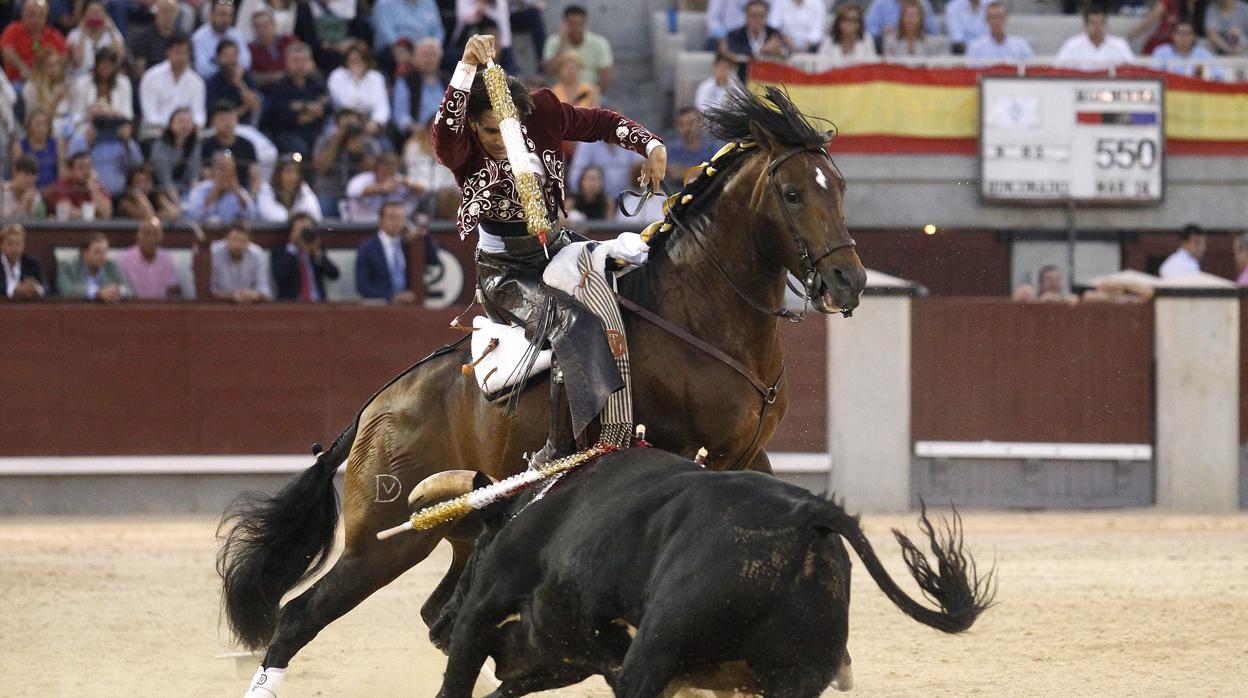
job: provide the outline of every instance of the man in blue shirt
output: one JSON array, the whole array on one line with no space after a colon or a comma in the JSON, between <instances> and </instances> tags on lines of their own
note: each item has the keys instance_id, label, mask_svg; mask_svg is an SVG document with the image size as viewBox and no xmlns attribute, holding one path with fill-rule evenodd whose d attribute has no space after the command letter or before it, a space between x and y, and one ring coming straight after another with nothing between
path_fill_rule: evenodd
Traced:
<instances>
[{"instance_id":1,"label":"man in blue shirt","mask_svg":"<svg viewBox=\"0 0 1248 698\"><path fill-rule=\"evenodd\" d=\"M213 223L255 219L255 207L252 197L239 183L235 160L228 150L220 150L213 157L210 177L196 184L189 192L184 210L187 215L198 221Z\"/></svg>"},{"instance_id":2,"label":"man in blue shirt","mask_svg":"<svg viewBox=\"0 0 1248 698\"><path fill-rule=\"evenodd\" d=\"M245 73L251 68L251 55L248 45L233 24L234 7L232 3L214 2L209 15L209 22L199 27L191 36L191 42L193 53L194 67L197 73L206 80L217 72L216 56L218 43L225 39L231 39L238 47L239 65Z\"/></svg>"},{"instance_id":3,"label":"man in blue shirt","mask_svg":"<svg viewBox=\"0 0 1248 698\"><path fill-rule=\"evenodd\" d=\"M391 53L394 44L401 36L415 42L425 38L435 38L441 45L445 40L445 29L437 6L433 0L379 0L373 7L371 19L374 31L373 45L376 54Z\"/></svg>"},{"instance_id":4,"label":"man in blue shirt","mask_svg":"<svg viewBox=\"0 0 1248 698\"><path fill-rule=\"evenodd\" d=\"M392 111L394 124L404 140L414 131L427 125L438 109L446 89L446 80L440 71L442 52L440 43L434 38L426 38L415 44L413 60L409 67L408 72L395 80L393 95Z\"/></svg>"},{"instance_id":5,"label":"man in blue shirt","mask_svg":"<svg viewBox=\"0 0 1248 698\"><path fill-rule=\"evenodd\" d=\"M986 20L986 0L951 0L944 9L945 27L954 54L961 54L972 41L988 34L989 30Z\"/></svg>"},{"instance_id":6,"label":"man in blue shirt","mask_svg":"<svg viewBox=\"0 0 1248 698\"><path fill-rule=\"evenodd\" d=\"M667 180L672 189L679 190L683 188L685 174L691 168L711 160L722 144L710 138L705 134L700 113L693 106L685 106L679 110L676 121L677 137L666 141L668 163Z\"/></svg>"},{"instance_id":7,"label":"man in blue shirt","mask_svg":"<svg viewBox=\"0 0 1248 698\"><path fill-rule=\"evenodd\" d=\"M901 14L901 0L872 0L864 17L865 31L875 39L878 48L886 31L895 31L899 23ZM925 14L924 30L927 35L941 35L940 21L931 4L930 0L920 0Z\"/></svg>"},{"instance_id":8,"label":"man in blue shirt","mask_svg":"<svg viewBox=\"0 0 1248 698\"><path fill-rule=\"evenodd\" d=\"M1196 63L1193 61L1212 60L1216 57L1206 48L1197 43L1197 35L1191 21L1181 20L1175 25L1172 35L1172 42L1157 47L1152 55L1161 70L1180 75L1215 80L1222 80L1222 71L1218 69Z\"/></svg>"},{"instance_id":9,"label":"man in blue shirt","mask_svg":"<svg viewBox=\"0 0 1248 698\"><path fill-rule=\"evenodd\" d=\"M969 43L966 52L968 58L980 59L973 62L973 65L985 65L1001 61L1011 62L1029 60L1034 54L1028 42L1020 37L1007 35L1005 30L1008 16L1005 0L993 0L986 7L986 20L989 27L989 34Z\"/></svg>"}]
</instances>

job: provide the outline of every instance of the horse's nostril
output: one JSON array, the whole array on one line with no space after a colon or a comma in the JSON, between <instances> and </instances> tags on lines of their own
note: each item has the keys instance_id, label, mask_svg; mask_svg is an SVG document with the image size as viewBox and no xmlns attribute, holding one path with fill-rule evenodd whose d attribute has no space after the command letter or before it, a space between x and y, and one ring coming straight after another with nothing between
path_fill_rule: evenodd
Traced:
<instances>
[{"instance_id":1,"label":"horse's nostril","mask_svg":"<svg viewBox=\"0 0 1248 698\"><path fill-rule=\"evenodd\" d=\"M848 282L846 275L839 267L834 267L833 271L837 281L843 284Z\"/></svg>"}]
</instances>

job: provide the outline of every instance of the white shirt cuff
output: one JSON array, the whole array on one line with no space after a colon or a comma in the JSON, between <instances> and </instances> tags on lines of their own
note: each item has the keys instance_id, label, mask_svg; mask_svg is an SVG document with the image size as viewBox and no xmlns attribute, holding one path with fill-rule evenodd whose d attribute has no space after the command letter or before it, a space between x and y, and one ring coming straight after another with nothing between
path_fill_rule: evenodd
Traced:
<instances>
[{"instance_id":1,"label":"white shirt cuff","mask_svg":"<svg viewBox=\"0 0 1248 698\"><path fill-rule=\"evenodd\" d=\"M647 144L646 149L646 153L647 157L652 154L655 149L659 147L665 147L661 141L657 139L651 139Z\"/></svg>"},{"instance_id":2,"label":"white shirt cuff","mask_svg":"<svg viewBox=\"0 0 1248 698\"><path fill-rule=\"evenodd\" d=\"M450 82L450 86L458 90L465 91L470 91L473 80L477 69L477 65L470 65L460 61L457 65Z\"/></svg>"}]
</instances>

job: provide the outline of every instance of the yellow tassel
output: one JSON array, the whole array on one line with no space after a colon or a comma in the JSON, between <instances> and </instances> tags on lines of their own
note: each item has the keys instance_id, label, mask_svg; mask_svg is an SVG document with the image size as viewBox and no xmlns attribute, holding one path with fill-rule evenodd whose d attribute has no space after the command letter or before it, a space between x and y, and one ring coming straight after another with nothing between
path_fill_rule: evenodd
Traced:
<instances>
[{"instance_id":1,"label":"yellow tassel","mask_svg":"<svg viewBox=\"0 0 1248 698\"><path fill-rule=\"evenodd\" d=\"M662 221L655 221L647 226L640 234L642 241L648 243L659 230Z\"/></svg>"},{"instance_id":2,"label":"yellow tassel","mask_svg":"<svg viewBox=\"0 0 1248 698\"><path fill-rule=\"evenodd\" d=\"M738 142L729 142L720 148L711 160L713 162L730 153L738 147Z\"/></svg>"},{"instance_id":3,"label":"yellow tassel","mask_svg":"<svg viewBox=\"0 0 1248 698\"><path fill-rule=\"evenodd\" d=\"M673 225L669 222L664 222L661 226L659 232L666 233L673 229Z\"/></svg>"},{"instance_id":4,"label":"yellow tassel","mask_svg":"<svg viewBox=\"0 0 1248 698\"><path fill-rule=\"evenodd\" d=\"M691 182L701 176L707 166L704 162L702 165L692 167L688 170L684 179L684 186L688 186Z\"/></svg>"},{"instance_id":5,"label":"yellow tassel","mask_svg":"<svg viewBox=\"0 0 1248 698\"><path fill-rule=\"evenodd\" d=\"M714 174L718 171L713 167L708 166L705 171L706 176L710 177L715 175Z\"/></svg>"},{"instance_id":6,"label":"yellow tassel","mask_svg":"<svg viewBox=\"0 0 1248 698\"><path fill-rule=\"evenodd\" d=\"M693 195L689 194L685 194L681 200L681 205L685 205L689 203L693 200Z\"/></svg>"},{"instance_id":7,"label":"yellow tassel","mask_svg":"<svg viewBox=\"0 0 1248 698\"><path fill-rule=\"evenodd\" d=\"M663 211L665 215L669 212L672 207L676 205L676 201L681 194L677 193L667 198L664 202L663 207Z\"/></svg>"}]
</instances>

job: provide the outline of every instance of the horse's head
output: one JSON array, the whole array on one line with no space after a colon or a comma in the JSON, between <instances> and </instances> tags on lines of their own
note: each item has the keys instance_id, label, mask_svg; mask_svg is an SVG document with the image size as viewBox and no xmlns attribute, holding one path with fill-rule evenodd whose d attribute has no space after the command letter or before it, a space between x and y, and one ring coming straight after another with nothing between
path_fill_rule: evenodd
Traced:
<instances>
[{"instance_id":1,"label":"horse's head","mask_svg":"<svg viewBox=\"0 0 1248 698\"><path fill-rule=\"evenodd\" d=\"M755 188L751 201L751 215L756 217L754 228L763 255L776 261L801 280L816 309L823 313L842 312L847 315L857 306L866 282L866 274L844 220L844 180L825 149L828 137L810 124L782 90L769 86L764 97L738 92L722 110L713 110L707 118L713 132L720 137L745 130L760 151L748 169L758 168Z\"/></svg>"}]
</instances>

